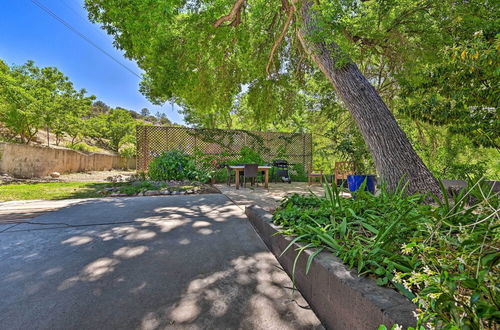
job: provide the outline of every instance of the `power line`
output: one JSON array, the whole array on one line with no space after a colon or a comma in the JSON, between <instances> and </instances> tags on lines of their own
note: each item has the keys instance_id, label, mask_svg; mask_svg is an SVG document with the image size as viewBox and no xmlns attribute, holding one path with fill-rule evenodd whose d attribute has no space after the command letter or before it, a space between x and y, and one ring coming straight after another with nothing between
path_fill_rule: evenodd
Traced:
<instances>
[{"instance_id":1,"label":"power line","mask_svg":"<svg viewBox=\"0 0 500 330\"><path fill-rule=\"evenodd\" d=\"M106 51L96 44L90 39L71 25L48 8L36 0L31 0L32 3L44 11L53 18L57 20L67 28L98 50L107 56L115 62L121 66L136 77L141 78L141 76L136 73Z\"/></svg>"},{"instance_id":2,"label":"power line","mask_svg":"<svg viewBox=\"0 0 500 330\"><path fill-rule=\"evenodd\" d=\"M61 0L61 3L71 11L77 16L87 22L87 17L85 17L72 6L67 3L66 0Z\"/></svg>"}]
</instances>

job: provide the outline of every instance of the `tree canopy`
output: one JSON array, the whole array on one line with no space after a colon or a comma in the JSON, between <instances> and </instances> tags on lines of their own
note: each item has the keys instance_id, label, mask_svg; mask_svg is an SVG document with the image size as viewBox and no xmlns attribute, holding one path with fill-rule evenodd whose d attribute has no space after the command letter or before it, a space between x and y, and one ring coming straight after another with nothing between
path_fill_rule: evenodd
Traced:
<instances>
[{"instance_id":1,"label":"tree canopy","mask_svg":"<svg viewBox=\"0 0 500 330\"><path fill-rule=\"evenodd\" d=\"M232 127L237 119L231 114L244 111L258 122L257 126L291 116L302 105L303 95L317 96L304 88L304 80L326 80L309 61L293 32L297 23L288 16L289 1L240 1L244 6L240 16L222 24L223 28L213 27L217 20L230 12L235 0L209 1L109 1L87 0L86 5L91 19L102 24L103 28L114 37L116 46L125 51L126 56L135 60L146 73L140 88L151 100L159 103L171 99L182 105L188 120L206 126ZM345 56L354 60L390 106L393 111L437 125L449 125L454 133L467 134L479 145L498 146L498 121L492 119L498 116L498 90L495 86L498 80L498 5L491 1L475 0L466 2L417 0L367 1L348 0L344 1L320 1L316 4L321 13L321 32L317 38L333 39L341 48Z\"/></svg>"},{"instance_id":2,"label":"tree canopy","mask_svg":"<svg viewBox=\"0 0 500 330\"><path fill-rule=\"evenodd\" d=\"M325 151L345 148L348 143L344 137L359 134L353 127L352 119L342 114L346 107L329 85L328 80L314 63L296 34L302 24L296 13L307 1L220 0L216 1L116 1L85 0L90 20L99 23L115 40L115 45L124 51L127 57L136 61L145 72L140 89L153 102L160 103L170 100L181 105L187 122L202 127L299 130L309 130L323 123L316 143ZM463 136L474 146L499 148L498 93L496 86L498 79L498 4L492 1L476 0L469 1L391 0L375 1L341 0L335 1L316 1L313 5L316 29L309 40L338 45L335 55L338 68L349 61L354 61L388 106L412 141L423 143L425 136L436 133L440 143ZM350 139L360 141L358 150L366 149L361 139ZM418 145L419 155L426 157Z\"/></svg>"},{"instance_id":3,"label":"tree canopy","mask_svg":"<svg viewBox=\"0 0 500 330\"><path fill-rule=\"evenodd\" d=\"M96 97L87 95L86 89L76 90L67 76L54 67L37 67L33 61L29 61L22 65L9 66L0 60L0 127L3 140L25 143L31 143L38 139L37 135L41 129L47 131L45 143L59 145L62 140L66 138L68 147L86 151L94 150L83 142L90 142L102 148L118 152L125 152L129 157L135 153L135 128L137 124L153 125L151 124L168 125L172 124L164 114L158 114L158 116L142 115L134 111L121 108L112 108L101 101L94 101Z\"/></svg>"}]
</instances>

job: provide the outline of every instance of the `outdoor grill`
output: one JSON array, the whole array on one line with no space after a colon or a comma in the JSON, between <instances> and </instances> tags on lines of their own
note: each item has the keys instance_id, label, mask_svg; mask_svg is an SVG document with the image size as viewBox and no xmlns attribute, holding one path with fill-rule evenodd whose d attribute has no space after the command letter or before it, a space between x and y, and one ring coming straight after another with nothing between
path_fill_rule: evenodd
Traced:
<instances>
[{"instance_id":1,"label":"outdoor grill","mask_svg":"<svg viewBox=\"0 0 500 330\"><path fill-rule=\"evenodd\" d=\"M274 174L275 182L276 184L279 179L283 182L287 182L291 185L291 179L289 175L289 163L285 160L274 160L272 164L275 173Z\"/></svg>"}]
</instances>

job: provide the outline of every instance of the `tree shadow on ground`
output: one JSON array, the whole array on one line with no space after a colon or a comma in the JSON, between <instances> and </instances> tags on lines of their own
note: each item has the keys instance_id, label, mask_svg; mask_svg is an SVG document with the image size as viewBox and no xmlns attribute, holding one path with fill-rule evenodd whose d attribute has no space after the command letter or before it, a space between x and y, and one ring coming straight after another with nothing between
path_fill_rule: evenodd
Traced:
<instances>
[{"instance_id":1,"label":"tree shadow on ground","mask_svg":"<svg viewBox=\"0 0 500 330\"><path fill-rule=\"evenodd\" d=\"M199 329L301 329L322 328L312 311L298 307L306 304L299 294L290 290L291 281L247 222L241 210L222 195L110 199L89 201L35 219L43 227L0 233L0 296L4 297L0 303L0 322L9 328L80 328Z\"/></svg>"}]
</instances>

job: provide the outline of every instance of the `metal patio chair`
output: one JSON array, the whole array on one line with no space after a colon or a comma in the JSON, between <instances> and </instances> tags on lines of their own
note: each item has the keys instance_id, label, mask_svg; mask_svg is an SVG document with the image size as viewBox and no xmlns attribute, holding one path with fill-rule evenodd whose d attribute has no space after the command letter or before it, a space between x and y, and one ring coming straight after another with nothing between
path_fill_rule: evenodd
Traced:
<instances>
[{"instance_id":1,"label":"metal patio chair","mask_svg":"<svg viewBox=\"0 0 500 330\"><path fill-rule=\"evenodd\" d=\"M246 179L248 178L252 179L251 180L253 186L254 181L256 183L258 176L258 164L245 164L244 167L243 175L243 179L244 187L246 187Z\"/></svg>"}]
</instances>

